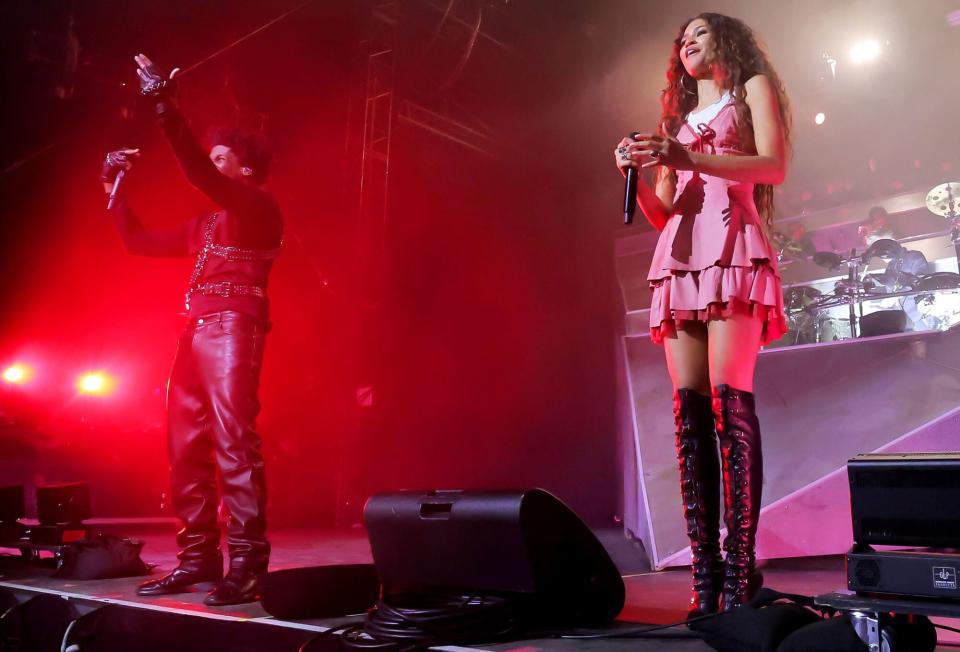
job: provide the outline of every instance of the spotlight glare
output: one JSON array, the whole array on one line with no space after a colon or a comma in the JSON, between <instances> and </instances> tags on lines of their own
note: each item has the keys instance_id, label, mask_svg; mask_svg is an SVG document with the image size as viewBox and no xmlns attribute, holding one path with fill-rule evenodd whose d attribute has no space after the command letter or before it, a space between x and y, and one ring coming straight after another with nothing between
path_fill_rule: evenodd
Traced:
<instances>
[{"instance_id":1,"label":"spotlight glare","mask_svg":"<svg viewBox=\"0 0 960 652\"><path fill-rule=\"evenodd\" d=\"M854 44L850 49L849 53L850 59L853 63L858 64L865 63L877 59L881 52L881 46L878 40L871 39L861 41Z\"/></svg>"},{"instance_id":2,"label":"spotlight glare","mask_svg":"<svg viewBox=\"0 0 960 652\"><path fill-rule=\"evenodd\" d=\"M103 372L89 372L81 376L77 383L77 388L80 393L84 394L101 396L107 394L111 390L113 383L111 378Z\"/></svg>"},{"instance_id":3,"label":"spotlight glare","mask_svg":"<svg viewBox=\"0 0 960 652\"><path fill-rule=\"evenodd\" d=\"M14 364L5 369L2 375L4 381L11 384L20 384L25 382L29 379L30 371L28 367L20 364Z\"/></svg>"},{"instance_id":4,"label":"spotlight glare","mask_svg":"<svg viewBox=\"0 0 960 652\"><path fill-rule=\"evenodd\" d=\"M824 124L826 117L825 113L821 112L818 112L814 118L815 124L820 125Z\"/></svg>"}]
</instances>

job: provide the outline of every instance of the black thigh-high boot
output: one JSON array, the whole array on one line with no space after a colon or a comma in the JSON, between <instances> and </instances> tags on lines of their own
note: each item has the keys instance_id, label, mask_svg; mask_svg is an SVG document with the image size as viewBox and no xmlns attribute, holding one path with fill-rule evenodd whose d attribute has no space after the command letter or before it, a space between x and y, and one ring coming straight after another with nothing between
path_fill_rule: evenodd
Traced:
<instances>
[{"instance_id":1,"label":"black thigh-high boot","mask_svg":"<svg viewBox=\"0 0 960 652\"><path fill-rule=\"evenodd\" d=\"M715 386L713 394L713 407L723 463L724 502L725 508L724 518L728 531L723 546L726 553L722 598L722 610L728 611L746 603L762 585L762 576L756 569L755 545L762 491L762 460L761 437L753 393L722 385Z\"/></svg>"},{"instance_id":2,"label":"black thigh-high boot","mask_svg":"<svg viewBox=\"0 0 960 652\"><path fill-rule=\"evenodd\" d=\"M688 618L717 612L723 572L719 541L720 465L711 398L682 387L674 393L674 411L676 427L676 444L679 464L684 515L690 543L693 580Z\"/></svg>"}]
</instances>

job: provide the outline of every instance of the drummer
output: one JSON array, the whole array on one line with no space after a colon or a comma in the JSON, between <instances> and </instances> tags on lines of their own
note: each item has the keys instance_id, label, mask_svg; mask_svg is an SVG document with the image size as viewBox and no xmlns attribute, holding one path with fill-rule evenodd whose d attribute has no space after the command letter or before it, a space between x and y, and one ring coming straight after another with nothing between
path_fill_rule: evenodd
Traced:
<instances>
[{"instance_id":1,"label":"drummer","mask_svg":"<svg viewBox=\"0 0 960 652\"><path fill-rule=\"evenodd\" d=\"M864 246L871 246L876 240L883 239L897 240L898 236L890 224L889 214L884 207L878 205L870 208L868 214L868 220L859 226L858 230L858 234L863 240Z\"/></svg>"},{"instance_id":2,"label":"drummer","mask_svg":"<svg viewBox=\"0 0 960 652\"><path fill-rule=\"evenodd\" d=\"M916 278L928 273L930 267L925 257L921 252L898 247L895 255L887 262L884 272L876 276L877 280L891 292L900 291L912 287ZM869 210L868 221L859 227L858 234L863 238L864 244L869 247L879 240L887 240L896 241L897 234L890 224L888 212L881 206L874 206ZM930 327L919 312L913 299L908 297L898 300L910 323L910 330L922 330Z\"/></svg>"},{"instance_id":3,"label":"drummer","mask_svg":"<svg viewBox=\"0 0 960 652\"><path fill-rule=\"evenodd\" d=\"M884 272L885 280L884 284L891 289L900 289L904 286L909 285L907 279L901 278L902 273L906 273L915 277L929 272L928 262L921 252L899 247L895 245L898 235L891 225L888 212L881 206L874 206L869 210L868 221L860 225L858 233L863 239L864 245L869 247L879 240L890 240L895 242L885 243L896 247L897 251L889 261ZM878 255L886 257L883 253Z\"/></svg>"}]
</instances>

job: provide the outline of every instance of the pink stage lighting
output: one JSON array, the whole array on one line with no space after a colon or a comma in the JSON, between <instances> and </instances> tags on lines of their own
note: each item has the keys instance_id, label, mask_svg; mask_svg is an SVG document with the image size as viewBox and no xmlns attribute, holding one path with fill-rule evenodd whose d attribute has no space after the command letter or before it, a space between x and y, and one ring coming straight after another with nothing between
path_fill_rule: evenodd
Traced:
<instances>
[{"instance_id":1,"label":"pink stage lighting","mask_svg":"<svg viewBox=\"0 0 960 652\"><path fill-rule=\"evenodd\" d=\"M109 394L115 385L115 381L104 372L96 371L98 372L89 372L82 375L77 382L77 388L80 393L89 395L102 396Z\"/></svg>"},{"instance_id":2,"label":"pink stage lighting","mask_svg":"<svg viewBox=\"0 0 960 652\"><path fill-rule=\"evenodd\" d=\"M32 376L32 370L27 366L20 364L13 364L5 369L2 375L3 380L7 383L12 384L22 384L30 380Z\"/></svg>"}]
</instances>

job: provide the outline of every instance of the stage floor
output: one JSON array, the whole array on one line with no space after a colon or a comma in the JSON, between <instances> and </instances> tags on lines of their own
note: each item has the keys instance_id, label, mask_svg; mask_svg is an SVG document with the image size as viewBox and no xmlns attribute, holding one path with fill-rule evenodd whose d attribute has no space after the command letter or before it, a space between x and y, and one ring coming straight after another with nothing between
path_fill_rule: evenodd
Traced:
<instances>
[{"instance_id":1,"label":"stage floor","mask_svg":"<svg viewBox=\"0 0 960 652\"><path fill-rule=\"evenodd\" d=\"M206 607L202 602L203 591L151 599L137 597L133 590L144 578L85 581L53 579L51 567L25 562L13 555L0 556L0 585L19 594L50 593L67 597L90 608L107 603L220 620L237 620L318 632L344 619L295 621L280 621L269 616L258 603L219 608ZM690 570L683 568L654 572L635 572L643 563L629 557L631 542L618 543L606 532L602 537L624 575L627 592L626 605L619 618L622 623L666 624L684 620ZM271 532L273 548L271 570L326 564L366 563L371 561L370 549L364 531L291 531ZM766 585L785 592L814 595L845 589L845 576L842 556L768 561L762 565ZM608 650L614 652L619 648L644 651L665 649L687 652L707 651L712 649L700 640L569 640L547 639L483 647L489 650L535 652L539 650L578 651ZM146 542L142 557L149 564L156 564L155 574L169 570L175 563L175 545L171 531L153 531L135 535ZM955 649L960 643L958 635L938 630L942 650ZM960 622L944 620L946 624L957 628Z\"/></svg>"}]
</instances>

